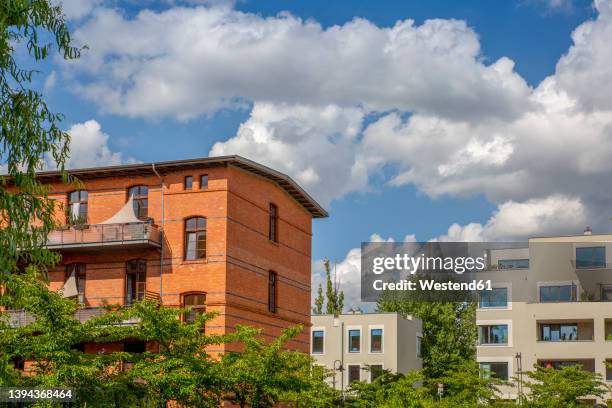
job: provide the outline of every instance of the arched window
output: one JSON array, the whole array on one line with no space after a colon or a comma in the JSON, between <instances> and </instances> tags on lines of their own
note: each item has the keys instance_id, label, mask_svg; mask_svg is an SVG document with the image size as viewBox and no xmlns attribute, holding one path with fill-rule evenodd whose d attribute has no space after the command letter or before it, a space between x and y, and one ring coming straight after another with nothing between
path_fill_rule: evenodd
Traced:
<instances>
[{"instance_id":1,"label":"arched window","mask_svg":"<svg viewBox=\"0 0 612 408\"><path fill-rule=\"evenodd\" d=\"M183 308L189 308L190 310L184 313L183 317L184 321L189 323L195 321L197 317L205 312L205 303L206 295L203 293L190 293L183 296Z\"/></svg>"},{"instance_id":2,"label":"arched window","mask_svg":"<svg viewBox=\"0 0 612 408\"><path fill-rule=\"evenodd\" d=\"M136 302L143 300L145 295L146 287L146 261L141 259L127 261L126 268L126 291L125 304L129 306Z\"/></svg>"},{"instance_id":3,"label":"arched window","mask_svg":"<svg viewBox=\"0 0 612 408\"><path fill-rule=\"evenodd\" d=\"M278 209L276 205L271 203L269 207L269 240L274 242L278 242Z\"/></svg>"},{"instance_id":4,"label":"arched window","mask_svg":"<svg viewBox=\"0 0 612 408\"><path fill-rule=\"evenodd\" d=\"M184 258L188 260L204 259L206 256L206 226L207 222L205 217L193 217L185 220Z\"/></svg>"},{"instance_id":5,"label":"arched window","mask_svg":"<svg viewBox=\"0 0 612 408\"><path fill-rule=\"evenodd\" d=\"M65 281L64 288L64 296L69 297L77 296L79 303L85 303L86 266L85 263L71 263L66 265Z\"/></svg>"},{"instance_id":6,"label":"arched window","mask_svg":"<svg viewBox=\"0 0 612 408\"><path fill-rule=\"evenodd\" d=\"M134 212L139 219L144 220L148 219L148 187L143 185L133 186L134 187L129 188L128 193L128 197L133 197Z\"/></svg>"},{"instance_id":7,"label":"arched window","mask_svg":"<svg viewBox=\"0 0 612 408\"><path fill-rule=\"evenodd\" d=\"M84 190L77 190L79 191L74 191L68 194L68 220L70 224L86 224L88 217L88 192Z\"/></svg>"}]
</instances>

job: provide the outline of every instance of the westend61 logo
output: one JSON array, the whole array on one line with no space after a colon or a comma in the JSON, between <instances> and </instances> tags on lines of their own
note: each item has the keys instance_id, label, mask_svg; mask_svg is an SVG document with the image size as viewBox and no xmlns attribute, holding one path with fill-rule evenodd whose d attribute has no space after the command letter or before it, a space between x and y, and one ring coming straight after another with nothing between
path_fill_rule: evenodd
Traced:
<instances>
[{"instance_id":1,"label":"westend61 logo","mask_svg":"<svg viewBox=\"0 0 612 408\"><path fill-rule=\"evenodd\" d=\"M509 243L430 242L367 242L362 244L361 271L361 297L363 302L377 302L380 296L392 294L406 296L418 301L436 301L440 300L465 301L483 291L492 291L495 285L496 276L490 276L492 251L499 247L512 248L527 244Z\"/></svg>"}]
</instances>

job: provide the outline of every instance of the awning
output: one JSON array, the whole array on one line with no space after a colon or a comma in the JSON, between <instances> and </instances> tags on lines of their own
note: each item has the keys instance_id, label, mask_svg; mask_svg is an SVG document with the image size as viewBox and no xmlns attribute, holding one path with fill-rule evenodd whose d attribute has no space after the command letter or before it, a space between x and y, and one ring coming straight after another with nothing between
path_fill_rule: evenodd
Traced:
<instances>
[{"instance_id":1,"label":"awning","mask_svg":"<svg viewBox=\"0 0 612 408\"><path fill-rule=\"evenodd\" d=\"M76 283L76 278L74 270L66 281L62 289L61 289L63 298L67 298L74 297L78 295L78 291Z\"/></svg>"}]
</instances>

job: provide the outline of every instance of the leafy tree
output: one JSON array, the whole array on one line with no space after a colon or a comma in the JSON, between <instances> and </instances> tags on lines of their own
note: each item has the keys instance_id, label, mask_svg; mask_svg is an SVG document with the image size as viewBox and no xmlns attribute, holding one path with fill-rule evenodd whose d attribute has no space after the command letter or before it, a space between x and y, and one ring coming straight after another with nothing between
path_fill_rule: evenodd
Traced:
<instances>
[{"instance_id":1,"label":"leafy tree","mask_svg":"<svg viewBox=\"0 0 612 408\"><path fill-rule=\"evenodd\" d=\"M408 295L391 293L385 293L378 301L377 307L378 311L397 312L405 316L412 315L421 319L423 323L423 333L421 354L423 359L424 375L429 385L433 387L437 380L468 361L475 361L477 331L475 317L475 303L467 301L426 301L412 298Z\"/></svg>"},{"instance_id":2,"label":"leafy tree","mask_svg":"<svg viewBox=\"0 0 612 408\"><path fill-rule=\"evenodd\" d=\"M586 371L579 365L563 367L559 369L551 368L545 368L539 365L535 365L533 371L528 371L523 374L527 379L523 381L528 393L522 397L526 402L524 405L528 407L540 408L549 407L578 407L584 405L578 400L581 398L588 398L593 396L602 397L609 388L603 381L600 374Z\"/></svg>"},{"instance_id":3,"label":"leafy tree","mask_svg":"<svg viewBox=\"0 0 612 408\"><path fill-rule=\"evenodd\" d=\"M224 354L221 360L221 367L228 384L226 400L241 407L263 408L270 407L284 399L306 394L313 386L318 384L317 390L326 389L319 381L323 379L320 373L313 377L311 357L307 354L286 349L286 343L302 331L301 326L285 329L279 337L268 343L261 339L260 330L243 326L236 326L236 334L244 346L243 351ZM333 395L331 391L326 391L328 395Z\"/></svg>"},{"instance_id":4,"label":"leafy tree","mask_svg":"<svg viewBox=\"0 0 612 408\"><path fill-rule=\"evenodd\" d=\"M336 281L332 282L331 275L331 267L329 259L325 259L324 264L326 276L326 296L327 300L326 309L327 314L331 314L336 316L342 313L344 306L344 293L340 290Z\"/></svg>"},{"instance_id":5,"label":"leafy tree","mask_svg":"<svg viewBox=\"0 0 612 408\"><path fill-rule=\"evenodd\" d=\"M317 296L314 301L315 305L312 310L315 315L319 315L323 314L324 298L322 286L323 285L319 284L317 294Z\"/></svg>"},{"instance_id":6,"label":"leafy tree","mask_svg":"<svg viewBox=\"0 0 612 408\"><path fill-rule=\"evenodd\" d=\"M43 268L57 261L58 256L40 246L54 225L53 213L54 203L47 198L47 190L36 178L35 172L40 169L46 160L53 160L62 171L68 152L69 136L59 128L62 116L51 112L40 93L34 89L32 82L35 71L24 66L34 66L49 56L54 47L66 59L78 58L80 50L71 46L71 38L60 7L50 0L4 0L0 9L0 174L7 173L9 177L0 176L0 237L0 283L7 272L14 271L19 260L31 265L38 265ZM21 65L14 56L24 47L31 60L23 59Z\"/></svg>"}]
</instances>

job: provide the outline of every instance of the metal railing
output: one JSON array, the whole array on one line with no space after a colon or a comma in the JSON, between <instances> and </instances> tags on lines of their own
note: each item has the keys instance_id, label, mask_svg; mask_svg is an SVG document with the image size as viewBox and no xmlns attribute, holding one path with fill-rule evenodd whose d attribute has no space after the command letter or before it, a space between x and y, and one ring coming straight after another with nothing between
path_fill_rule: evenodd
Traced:
<instances>
[{"instance_id":1,"label":"metal railing","mask_svg":"<svg viewBox=\"0 0 612 408\"><path fill-rule=\"evenodd\" d=\"M107 312L106 304L116 304L129 307L127 300L123 297L111 297L113 298L95 299L91 299L92 305L80 308L75 312L74 317L81 322L85 322L94 317L100 316ZM28 313L24 310L17 310L13 309L9 310L0 311L0 319L10 327L15 328L23 327L34 322L36 318L32 314ZM143 296L143 300L153 300L161 303L161 299L159 294L154 292L146 291ZM134 324L139 321L131 319L120 324Z\"/></svg>"},{"instance_id":2,"label":"metal railing","mask_svg":"<svg viewBox=\"0 0 612 408\"><path fill-rule=\"evenodd\" d=\"M51 249L56 248L71 247L105 245L139 243L144 243L159 246L161 242L161 234L158 228L148 223L127 223L123 224L94 224L77 228L71 228L53 231L48 235L46 246Z\"/></svg>"}]
</instances>

